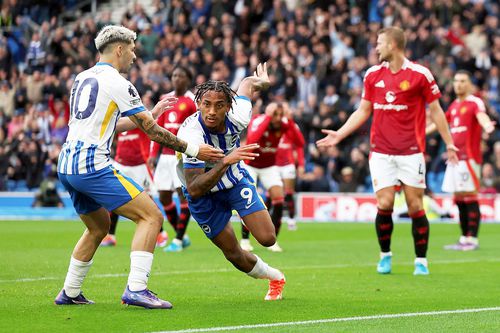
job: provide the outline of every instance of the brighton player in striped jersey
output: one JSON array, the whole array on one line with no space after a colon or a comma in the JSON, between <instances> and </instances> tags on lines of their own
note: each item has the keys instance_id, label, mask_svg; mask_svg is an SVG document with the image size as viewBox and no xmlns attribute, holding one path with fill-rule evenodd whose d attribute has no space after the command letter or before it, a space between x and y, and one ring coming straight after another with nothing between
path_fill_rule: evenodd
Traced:
<instances>
[{"instance_id":1,"label":"brighton player in striped jersey","mask_svg":"<svg viewBox=\"0 0 500 333\"><path fill-rule=\"evenodd\" d=\"M495 130L495 123L488 117L484 103L480 98L472 95L472 89L471 74L464 70L458 70L454 76L453 87L457 98L449 105L446 115L454 142L459 149L458 156L459 161L457 165L447 164L442 187L444 192L454 193L454 198L459 210L459 218L461 230L461 236L457 244L447 245L445 249L466 251L477 249L479 245L478 238L480 219L480 212L477 194L480 184L480 170L482 161L481 144L482 129L489 134ZM429 133L435 130L435 125L431 124L425 132Z\"/></svg>"},{"instance_id":2,"label":"brighton player in striped jersey","mask_svg":"<svg viewBox=\"0 0 500 333\"><path fill-rule=\"evenodd\" d=\"M256 189L250 176L242 164L242 160L252 160L259 155L251 151L259 148L258 143L240 147L240 134L249 124L252 112L251 98L254 92L266 88L269 84L266 65L259 64L253 76L246 77L240 84L236 93L232 91L226 82L212 81L199 85L195 98L199 111L185 120L178 133L179 138L188 138L194 142L211 144L223 150L226 155L222 160L216 163L199 161L201 160L184 155L178 165L178 171L192 215L206 235L223 253L226 258L239 270L254 278L269 279L269 288L265 300L281 300L285 279L283 273L265 263L262 259L240 247L231 224L229 222L233 209L237 211L243 221L259 243L268 248L276 243L276 234L271 218Z\"/></svg>"},{"instance_id":3,"label":"brighton player in striped jersey","mask_svg":"<svg viewBox=\"0 0 500 333\"><path fill-rule=\"evenodd\" d=\"M423 198L425 186L425 137L426 103L429 108L431 117L447 147L448 162L457 163L457 149L454 144L442 109L439 103L440 91L431 73L427 68L409 61L403 54L406 42L404 33L400 28L388 27L378 32L376 51L382 64L367 69L364 80L364 88L359 108L355 111L338 131L322 130L328 136L317 141L318 147L334 146L362 125L373 114L371 129L371 150L369 163L373 186L376 193L378 212L375 220L376 230L381 251L377 271L382 274L390 274L392 267L392 253L390 248L393 225L392 216L395 194L395 186L401 183L405 194L409 214L412 220L412 232L416 257L414 275L428 275L429 271L426 257L429 237L429 224L423 208Z\"/></svg>"},{"instance_id":4,"label":"brighton player in striped jersey","mask_svg":"<svg viewBox=\"0 0 500 333\"><path fill-rule=\"evenodd\" d=\"M111 165L110 154L110 147L115 131L123 131L138 127L147 134L150 139L193 157L203 160L218 160L224 156L220 150L207 145L187 143L166 130L157 125L150 112L146 110L134 86L120 74L128 71L136 58L134 42L136 33L124 27L111 25L103 28L98 34L95 40L96 47L99 52L100 60L95 66L78 74L71 90L70 102L71 116L69 123L69 134L60 154L58 164L58 178L69 192L75 208L87 228L73 250L68 271L63 288L56 298L55 303L59 305L92 304L81 292L82 283L92 264L92 259L98 246L109 230L110 222L108 210L133 220L137 225L132 242L130 257L131 261L128 283L122 296L122 303L149 308L169 309L173 306L167 301L159 299L146 287L151 269L156 238L164 218L154 202L139 185ZM154 107L161 110L172 107L177 99L164 99Z\"/></svg>"}]
</instances>

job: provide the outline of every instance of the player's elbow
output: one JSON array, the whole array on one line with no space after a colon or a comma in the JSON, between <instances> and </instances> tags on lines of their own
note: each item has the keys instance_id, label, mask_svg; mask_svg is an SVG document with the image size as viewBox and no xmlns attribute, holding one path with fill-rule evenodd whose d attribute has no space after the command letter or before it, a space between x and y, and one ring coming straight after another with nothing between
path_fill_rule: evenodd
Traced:
<instances>
[{"instance_id":1,"label":"player's elbow","mask_svg":"<svg viewBox=\"0 0 500 333\"><path fill-rule=\"evenodd\" d=\"M200 198L203 194L200 190L201 189L196 188L196 186L188 186L187 189L188 194L189 194L192 199L196 199Z\"/></svg>"}]
</instances>

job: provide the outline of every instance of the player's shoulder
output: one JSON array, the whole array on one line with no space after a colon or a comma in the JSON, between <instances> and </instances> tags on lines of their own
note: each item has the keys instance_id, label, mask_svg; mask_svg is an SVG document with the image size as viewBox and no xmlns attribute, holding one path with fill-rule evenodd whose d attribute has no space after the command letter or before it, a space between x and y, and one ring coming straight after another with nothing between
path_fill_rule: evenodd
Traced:
<instances>
[{"instance_id":1,"label":"player's shoulder","mask_svg":"<svg viewBox=\"0 0 500 333\"><path fill-rule=\"evenodd\" d=\"M388 63L386 62L380 63L382 64L372 66L367 69L365 73L365 80L369 77L384 70L384 69L388 67Z\"/></svg>"},{"instance_id":2,"label":"player's shoulder","mask_svg":"<svg viewBox=\"0 0 500 333\"><path fill-rule=\"evenodd\" d=\"M485 105L483 100L481 98L471 94L464 99L468 102L471 103L476 106L479 110L483 110L485 109Z\"/></svg>"},{"instance_id":3,"label":"player's shoulder","mask_svg":"<svg viewBox=\"0 0 500 333\"><path fill-rule=\"evenodd\" d=\"M422 65L415 62L410 61L407 59L405 59L405 64L406 68L410 70L414 74L418 75L422 75L426 78L428 82L430 82L434 81L434 78L430 70L426 67Z\"/></svg>"},{"instance_id":4,"label":"player's shoulder","mask_svg":"<svg viewBox=\"0 0 500 333\"><path fill-rule=\"evenodd\" d=\"M189 129L201 128L201 125L198 119L200 115L200 111L197 111L185 119L180 128L183 129L184 129L191 128Z\"/></svg>"},{"instance_id":5,"label":"player's shoulder","mask_svg":"<svg viewBox=\"0 0 500 333\"><path fill-rule=\"evenodd\" d=\"M184 95L184 96L190 98L194 103L195 95L192 91L188 90L187 90Z\"/></svg>"}]
</instances>

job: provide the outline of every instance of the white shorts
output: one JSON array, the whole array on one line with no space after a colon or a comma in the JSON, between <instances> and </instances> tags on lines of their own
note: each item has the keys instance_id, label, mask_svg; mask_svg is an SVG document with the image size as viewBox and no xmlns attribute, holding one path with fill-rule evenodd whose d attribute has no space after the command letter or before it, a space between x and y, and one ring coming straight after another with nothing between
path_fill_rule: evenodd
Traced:
<instances>
[{"instance_id":1,"label":"white shorts","mask_svg":"<svg viewBox=\"0 0 500 333\"><path fill-rule=\"evenodd\" d=\"M472 160L460 160L457 165L448 164L445 173L443 181L442 190L449 193L462 192L475 192L479 190L480 169L480 165L471 159Z\"/></svg>"},{"instance_id":2,"label":"white shorts","mask_svg":"<svg viewBox=\"0 0 500 333\"><path fill-rule=\"evenodd\" d=\"M281 179L295 179L296 177L296 168L294 164L287 164L289 165L282 166L278 166Z\"/></svg>"},{"instance_id":3,"label":"white shorts","mask_svg":"<svg viewBox=\"0 0 500 333\"><path fill-rule=\"evenodd\" d=\"M260 181L263 187L267 190L274 186L279 186L283 187L283 183L280 176L280 172L277 166L272 166L264 168L255 168L246 164L245 163L245 167L248 171L250 175L254 180L256 182Z\"/></svg>"},{"instance_id":4,"label":"white shorts","mask_svg":"<svg viewBox=\"0 0 500 333\"><path fill-rule=\"evenodd\" d=\"M177 173L176 169L178 161L176 155L161 154L157 164L154 176L154 182L156 187L158 191L173 191L182 186Z\"/></svg>"},{"instance_id":5,"label":"white shorts","mask_svg":"<svg viewBox=\"0 0 500 333\"><path fill-rule=\"evenodd\" d=\"M149 171L146 164L143 164L135 166L126 166L121 164L116 161L113 161L113 166L118 170L126 175L136 182L139 185L144 188L145 192L151 195L155 193L155 189L154 184Z\"/></svg>"},{"instance_id":6,"label":"white shorts","mask_svg":"<svg viewBox=\"0 0 500 333\"><path fill-rule=\"evenodd\" d=\"M373 187L375 192L387 187L403 184L418 188L426 188L425 179L426 170L424 157L422 153L420 153L409 155L388 155L375 152L370 153L369 165Z\"/></svg>"}]
</instances>

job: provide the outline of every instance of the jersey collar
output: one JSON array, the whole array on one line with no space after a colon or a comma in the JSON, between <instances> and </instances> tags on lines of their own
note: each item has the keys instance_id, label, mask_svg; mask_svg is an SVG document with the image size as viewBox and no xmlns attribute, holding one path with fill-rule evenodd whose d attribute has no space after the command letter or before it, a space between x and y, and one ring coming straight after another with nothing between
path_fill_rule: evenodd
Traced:
<instances>
[{"instance_id":1,"label":"jersey collar","mask_svg":"<svg viewBox=\"0 0 500 333\"><path fill-rule=\"evenodd\" d=\"M96 66L106 66L106 65L111 67L114 68L112 65L112 64L105 62L98 62L97 61Z\"/></svg>"}]
</instances>

